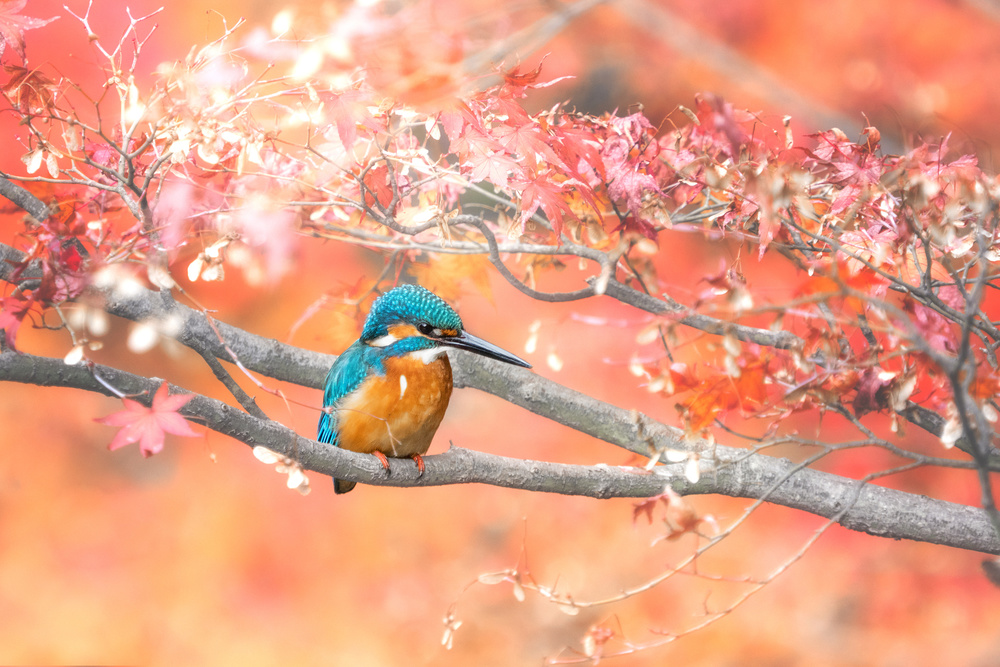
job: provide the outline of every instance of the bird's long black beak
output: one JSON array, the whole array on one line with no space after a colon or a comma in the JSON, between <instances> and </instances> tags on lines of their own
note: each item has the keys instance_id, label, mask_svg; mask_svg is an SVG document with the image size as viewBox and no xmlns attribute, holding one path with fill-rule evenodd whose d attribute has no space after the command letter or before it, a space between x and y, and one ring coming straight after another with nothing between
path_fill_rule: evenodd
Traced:
<instances>
[{"instance_id":1,"label":"bird's long black beak","mask_svg":"<svg viewBox=\"0 0 1000 667\"><path fill-rule=\"evenodd\" d=\"M445 337L438 339L441 344L452 347L469 351L492 359L527 368L532 368L529 363L497 346L464 331L459 331L458 335Z\"/></svg>"}]
</instances>

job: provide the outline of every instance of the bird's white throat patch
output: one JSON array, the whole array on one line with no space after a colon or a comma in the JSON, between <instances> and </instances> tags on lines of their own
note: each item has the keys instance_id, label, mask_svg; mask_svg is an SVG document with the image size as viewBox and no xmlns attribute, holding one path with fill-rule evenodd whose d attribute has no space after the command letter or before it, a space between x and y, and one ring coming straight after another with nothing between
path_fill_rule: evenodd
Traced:
<instances>
[{"instance_id":1,"label":"bird's white throat patch","mask_svg":"<svg viewBox=\"0 0 1000 667\"><path fill-rule=\"evenodd\" d=\"M425 364L429 364L446 352L446 348L438 346L433 348L416 350L409 352L406 356L412 359L418 360ZM387 347L400 340L402 340L390 333L373 340L367 344L373 347L382 348Z\"/></svg>"},{"instance_id":2,"label":"bird's white throat patch","mask_svg":"<svg viewBox=\"0 0 1000 667\"><path fill-rule=\"evenodd\" d=\"M380 348L388 346L399 340L397 337L390 333L371 341L369 345Z\"/></svg>"},{"instance_id":3,"label":"bird's white throat patch","mask_svg":"<svg viewBox=\"0 0 1000 667\"><path fill-rule=\"evenodd\" d=\"M424 349L413 351L407 355L411 358L416 359L421 361L425 364L429 364L446 352L446 348L442 347L433 347L435 348Z\"/></svg>"}]
</instances>

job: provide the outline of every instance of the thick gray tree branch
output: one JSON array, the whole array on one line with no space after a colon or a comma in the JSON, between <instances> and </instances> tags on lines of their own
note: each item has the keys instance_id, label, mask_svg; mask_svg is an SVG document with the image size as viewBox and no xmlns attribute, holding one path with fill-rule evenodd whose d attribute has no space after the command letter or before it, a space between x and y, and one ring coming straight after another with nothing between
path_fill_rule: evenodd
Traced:
<instances>
[{"instance_id":1,"label":"thick gray tree branch","mask_svg":"<svg viewBox=\"0 0 1000 667\"><path fill-rule=\"evenodd\" d=\"M374 457L332 447L305 438L276 422L260 419L215 399L196 394L180 411L190 419L251 446L262 446L298 461L307 470L374 485L411 487L467 483L482 483L525 490L597 497L647 497L661 493L668 484L682 494L718 494L749 498L765 497L770 502L830 518L839 516L839 522L847 528L894 539L911 539L1000 555L1000 544L983 510L871 485L805 468L785 460L724 449L695 485L685 479L681 464L659 466L648 472L641 468L604 465L582 466L508 458L459 448L425 458L426 472L420 477L412 461L393 461L389 477ZM0 353L0 380L47 386L71 387L111 395L107 387L95 378L95 372L105 382L147 404L161 381L98 365L67 365L60 360L7 351Z\"/></svg>"},{"instance_id":2,"label":"thick gray tree branch","mask_svg":"<svg viewBox=\"0 0 1000 667\"><path fill-rule=\"evenodd\" d=\"M34 218L39 221L45 220L50 213L49 208L40 200L28 191L12 182L0 173L0 194L28 213Z\"/></svg>"}]
</instances>

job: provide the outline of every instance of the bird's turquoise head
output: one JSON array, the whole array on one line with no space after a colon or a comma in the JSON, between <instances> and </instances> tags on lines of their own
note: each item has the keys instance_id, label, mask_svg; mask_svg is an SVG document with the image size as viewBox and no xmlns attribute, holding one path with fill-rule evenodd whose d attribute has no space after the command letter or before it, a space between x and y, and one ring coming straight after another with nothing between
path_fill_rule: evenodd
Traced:
<instances>
[{"instance_id":1,"label":"bird's turquoise head","mask_svg":"<svg viewBox=\"0 0 1000 667\"><path fill-rule=\"evenodd\" d=\"M391 335L390 330L395 331L397 340L405 337L402 333L413 334L406 327L412 328L425 335L432 333L435 329L441 331L461 331L463 327L460 317L445 301L425 288L415 285L403 285L387 292L375 300L362 331L361 340L370 344Z\"/></svg>"},{"instance_id":2,"label":"bird's turquoise head","mask_svg":"<svg viewBox=\"0 0 1000 667\"><path fill-rule=\"evenodd\" d=\"M488 357L516 365L530 368L530 364L492 344L464 331L462 320L452 307L439 297L425 288L415 285L402 285L387 292L375 300L364 325L361 336L361 342L372 347L396 351L401 353L445 347L464 349Z\"/></svg>"}]
</instances>

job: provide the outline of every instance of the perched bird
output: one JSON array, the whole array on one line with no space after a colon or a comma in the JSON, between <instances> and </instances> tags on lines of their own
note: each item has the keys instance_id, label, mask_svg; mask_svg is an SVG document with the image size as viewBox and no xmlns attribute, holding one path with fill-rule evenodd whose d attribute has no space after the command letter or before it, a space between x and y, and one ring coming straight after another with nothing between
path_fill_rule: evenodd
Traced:
<instances>
[{"instance_id":1,"label":"perched bird","mask_svg":"<svg viewBox=\"0 0 1000 667\"><path fill-rule=\"evenodd\" d=\"M361 337L336 359L326 379L322 414L318 426L318 440L356 452L375 454L389 470L388 457L413 458L421 474L425 468L421 457L427 450L443 418L453 389L451 365L445 352L448 348L464 349L490 358L528 368L532 367L522 359L464 331L460 317L445 301L425 288L414 285L403 285L387 292L375 300L363 328ZM335 492L346 493L355 486L355 482L334 479Z\"/></svg>"}]
</instances>

